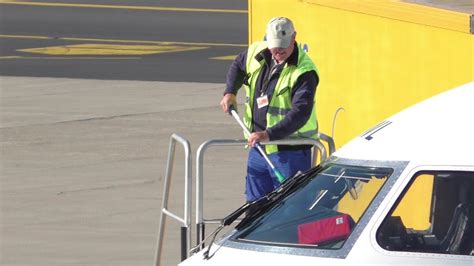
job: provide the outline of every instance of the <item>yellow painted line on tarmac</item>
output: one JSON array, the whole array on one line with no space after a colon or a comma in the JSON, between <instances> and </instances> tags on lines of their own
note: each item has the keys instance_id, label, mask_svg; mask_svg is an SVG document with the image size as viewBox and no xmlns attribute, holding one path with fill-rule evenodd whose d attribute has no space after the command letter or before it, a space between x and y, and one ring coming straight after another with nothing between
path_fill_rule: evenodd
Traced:
<instances>
[{"instance_id":1,"label":"yellow painted line on tarmac","mask_svg":"<svg viewBox=\"0 0 474 266\"><path fill-rule=\"evenodd\" d=\"M7 38L24 39L45 39L43 40L53 39L53 38L45 36L33 36L17 35L0 35L1 38Z\"/></svg>"},{"instance_id":2,"label":"yellow painted line on tarmac","mask_svg":"<svg viewBox=\"0 0 474 266\"><path fill-rule=\"evenodd\" d=\"M151 6L137 6L115 5L91 4L58 3L40 2L21 1L9 0L0 0L0 4L19 5L37 6L52 7L62 7L85 8L90 8L113 9L136 10L146 10L161 11L184 12L203 12L226 13L247 13L247 10L223 9L216 9L194 8L183 8L173 7Z\"/></svg>"},{"instance_id":3,"label":"yellow painted line on tarmac","mask_svg":"<svg viewBox=\"0 0 474 266\"><path fill-rule=\"evenodd\" d=\"M16 51L31 53L51 55L146 55L176 52L199 50L205 49L209 47L170 46L150 45L125 45L103 44L79 44L77 45L73 45L55 46L35 48L20 49Z\"/></svg>"},{"instance_id":4,"label":"yellow painted line on tarmac","mask_svg":"<svg viewBox=\"0 0 474 266\"><path fill-rule=\"evenodd\" d=\"M62 40L75 41L88 41L107 42L128 43L142 43L166 45L188 45L209 46L219 46L240 47L247 47L247 45L245 44L240 44L218 43L213 43L191 42L181 42L161 41L157 41L135 40L128 40L106 39L98 39L82 38L78 38L65 37L61 38L58 38Z\"/></svg>"},{"instance_id":5,"label":"yellow painted line on tarmac","mask_svg":"<svg viewBox=\"0 0 474 266\"><path fill-rule=\"evenodd\" d=\"M86 57L80 56L82 57L72 56L55 57L41 56L32 57L28 56L0 56L0 60L16 59L23 60L54 60L72 60L70 59L79 60L132 60L143 59L140 57L94 57L90 56Z\"/></svg>"},{"instance_id":6,"label":"yellow painted line on tarmac","mask_svg":"<svg viewBox=\"0 0 474 266\"><path fill-rule=\"evenodd\" d=\"M23 58L21 56L0 56L0 59L14 59Z\"/></svg>"},{"instance_id":7,"label":"yellow painted line on tarmac","mask_svg":"<svg viewBox=\"0 0 474 266\"><path fill-rule=\"evenodd\" d=\"M161 41L134 40L105 39L91 38L60 37L40 36L16 35L0 35L0 38L23 39L39 39L52 40L75 41L100 42L124 43L147 44L170 45L181 45L204 46L208 46L229 47L247 47L247 44L216 43L196 42L183 42Z\"/></svg>"},{"instance_id":8,"label":"yellow painted line on tarmac","mask_svg":"<svg viewBox=\"0 0 474 266\"><path fill-rule=\"evenodd\" d=\"M216 57L212 57L209 59L218 60L234 60L236 57L236 55L230 55L228 56L222 56Z\"/></svg>"}]
</instances>

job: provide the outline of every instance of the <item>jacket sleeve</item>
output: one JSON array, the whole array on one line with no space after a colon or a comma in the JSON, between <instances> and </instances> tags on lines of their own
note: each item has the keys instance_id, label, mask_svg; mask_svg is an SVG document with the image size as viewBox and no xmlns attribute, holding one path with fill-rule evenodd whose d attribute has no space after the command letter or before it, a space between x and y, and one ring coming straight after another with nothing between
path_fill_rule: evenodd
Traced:
<instances>
[{"instance_id":1,"label":"jacket sleeve","mask_svg":"<svg viewBox=\"0 0 474 266\"><path fill-rule=\"evenodd\" d=\"M228 93L232 93L232 94L236 95L238 90L242 87L246 74L246 67L247 49L236 56L236 57L230 66L226 78L226 87L224 93L224 95Z\"/></svg>"},{"instance_id":2,"label":"jacket sleeve","mask_svg":"<svg viewBox=\"0 0 474 266\"><path fill-rule=\"evenodd\" d=\"M276 140L285 138L295 132L302 127L303 127L310 117L313 109L316 90L316 88L319 82L319 78L315 71L310 71L301 75L296 82L292 91L292 108L281 122L266 130L269 134L270 140Z\"/></svg>"}]
</instances>

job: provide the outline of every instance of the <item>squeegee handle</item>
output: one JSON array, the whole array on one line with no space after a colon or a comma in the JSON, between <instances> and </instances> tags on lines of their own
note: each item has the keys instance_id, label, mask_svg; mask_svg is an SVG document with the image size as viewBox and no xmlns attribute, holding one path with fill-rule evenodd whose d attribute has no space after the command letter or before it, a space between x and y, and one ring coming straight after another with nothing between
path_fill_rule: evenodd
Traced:
<instances>
[{"instance_id":1,"label":"squeegee handle","mask_svg":"<svg viewBox=\"0 0 474 266\"><path fill-rule=\"evenodd\" d=\"M248 128L244 125L242 121L238 115L234 107L232 105L229 109L230 116L231 115L232 115L242 128L248 136L249 135L251 134Z\"/></svg>"},{"instance_id":2,"label":"squeegee handle","mask_svg":"<svg viewBox=\"0 0 474 266\"><path fill-rule=\"evenodd\" d=\"M251 136L251 133L247 127L244 124L240 118L233 105L232 104L229 108L229 114L234 117L234 118L238 123L247 135ZM264 156L265 157L266 157L264 152L263 154L263 148L258 141L255 145L257 148ZM268 160L269 163L272 168L274 168L273 164ZM264 158L266 159L268 158Z\"/></svg>"},{"instance_id":3,"label":"squeegee handle","mask_svg":"<svg viewBox=\"0 0 474 266\"><path fill-rule=\"evenodd\" d=\"M271 161L263 148L260 143L259 144L258 142L254 144L273 171L274 173L277 177L278 180L281 184L285 179L285 178L281 172L277 170L273 163ZM232 115L247 135L250 135L251 133L249 130L243 123L235 109L233 105L231 105L228 110L230 115Z\"/></svg>"},{"instance_id":4,"label":"squeegee handle","mask_svg":"<svg viewBox=\"0 0 474 266\"><path fill-rule=\"evenodd\" d=\"M260 143L256 142L255 145L261 154L263 158L264 158L272 170L280 183L282 183L284 182L286 178L285 177L274 165L271 161L263 148Z\"/></svg>"}]
</instances>

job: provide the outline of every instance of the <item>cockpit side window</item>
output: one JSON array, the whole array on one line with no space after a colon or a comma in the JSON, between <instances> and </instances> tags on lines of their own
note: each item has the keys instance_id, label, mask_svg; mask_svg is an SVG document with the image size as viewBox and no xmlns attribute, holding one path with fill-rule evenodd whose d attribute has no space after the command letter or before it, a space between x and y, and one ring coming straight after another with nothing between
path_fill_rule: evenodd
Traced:
<instances>
[{"instance_id":1,"label":"cockpit side window","mask_svg":"<svg viewBox=\"0 0 474 266\"><path fill-rule=\"evenodd\" d=\"M444 172L421 172L416 175L398 200L395 206L384 220L377 232L377 241L382 248L393 251L433 253L467 255L474 255L474 172Z\"/></svg>"}]
</instances>

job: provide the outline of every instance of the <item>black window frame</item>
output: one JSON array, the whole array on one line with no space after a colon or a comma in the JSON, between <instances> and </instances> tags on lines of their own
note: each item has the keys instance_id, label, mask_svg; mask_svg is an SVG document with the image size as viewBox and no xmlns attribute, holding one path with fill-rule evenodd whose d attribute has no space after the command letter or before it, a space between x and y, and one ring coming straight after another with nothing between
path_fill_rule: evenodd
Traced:
<instances>
[{"instance_id":1,"label":"black window frame","mask_svg":"<svg viewBox=\"0 0 474 266\"><path fill-rule=\"evenodd\" d=\"M470 189L474 188L474 171L453 169L449 170L445 169L437 169L425 170L420 170L411 175L410 181L404 187L402 192L398 195L396 200L392 205L390 209L385 216L382 221L377 227L375 238L378 246L384 250L391 252L400 252L417 253L453 255L465 256L469 256L469 254L461 254L454 252L439 250L435 250L433 243L433 249L428 249L416 248L416 245L426 239L421 239L417 237L414 239L400 239L400 241L408 241L408 245L414 245L414 249L408 248L389 248L383 244L380 238L382 234L381 231L390 216L392 219L393 224L391 230L411 230L408 228L400 228L398 216L392 216L397 208L419 176L427 174L433 176L433 185L431 193L429 220L431 225L426 234L435 236L433 232L435 228L437 220L435 218L436 213L435 213L440 195L437 195L437 190L440 185L441 180L445 180L458 177L463 179L457 180L459 188L461 188L462 181L470 179ZM474 194L468 201L463 203L474 205ZM474 241L472 237L474 233L470 231L467 233L471 235L471 243ZM451 225L453 217L450 217L449 225L450 223ZM458 200L459 202L454 205L458 206L462 201ZM397 239L394 239L394 246L396 244ZM455 209L453 209L452 216L454 216ZM472 228L474 221L470 222ZM449 174L449 178L445 176ZM466 230L474 230L473 228ZM473 256L472 251L470 256Z\"/></svg>"}]
</instances>

